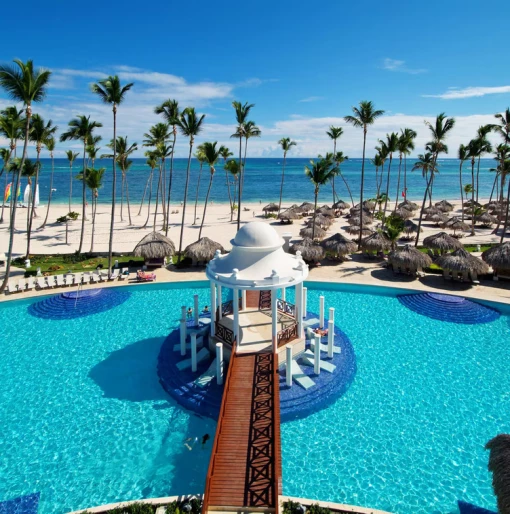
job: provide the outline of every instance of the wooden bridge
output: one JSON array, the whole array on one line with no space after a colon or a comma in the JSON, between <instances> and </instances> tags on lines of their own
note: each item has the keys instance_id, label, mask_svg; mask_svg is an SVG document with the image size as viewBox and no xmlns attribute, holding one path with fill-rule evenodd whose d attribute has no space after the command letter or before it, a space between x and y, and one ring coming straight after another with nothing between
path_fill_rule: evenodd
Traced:
<instances>
[{"instance_id":1,"label":"wooden bridge","mask_svg":"<svg viewBox=\"0 0 510 514\"><path fill-rule=\"evenodd\" d=\"M281 463L279 384L277 358L272 352L266 352L237 354L233 350L225 385L220 413L207 478L202 512L205 514L211 511L252 511L278 512L279 496L282 492Z\"/></svg>"}]
</instances>

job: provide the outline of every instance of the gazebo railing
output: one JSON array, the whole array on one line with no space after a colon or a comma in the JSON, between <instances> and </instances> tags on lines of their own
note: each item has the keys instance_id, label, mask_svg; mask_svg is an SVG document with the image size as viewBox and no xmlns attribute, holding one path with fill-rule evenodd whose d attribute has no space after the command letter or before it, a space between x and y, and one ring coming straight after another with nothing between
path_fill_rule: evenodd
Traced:
<instances>
[{"instance_id":1,"label":"gazebo railing","mask_svg":"<svg viewBox=\"0 0 510 514\"><path fill-rule=\"evenodd\" d=\"M277 337L277 341L278 349L291 341L298 338L298 328L297 323L293 323L285 328L278 332Z\"/></svg>"},{"instance_id":2,"label":"gazebo railing","mask_svg":"<svg viewBox=\"0 0 510 514\"><path fill-rule=\"evenodd\" d=\"M222 303L221 307L222 311L222 316L225 316L233 314L233 300L229 300L229 301Z\"/></svg>"},{"instance_id":3,"label":"gazebo railing","mask_svg":"<svg viewBox=\"0 0 510 514\"><path fill-rule=\"evenodd\" d=\"M286 314L294 318L296 317L296 307L295 305L285 301L281 299L277 299L277 309L285 314Z\"/></svg>"},{"instance_id":4,"label":"gazebo railing","mask_svg":"<svg viewBox=\"0 0 510 514\"><path fill-rule=\"evenodd\" d=\"M220 323L219 322L216 326L215 331L215 335L216 337L224 342L229 345L232 346L234 341L234 332L230 329Z\"/></svg>"}]
</instances>

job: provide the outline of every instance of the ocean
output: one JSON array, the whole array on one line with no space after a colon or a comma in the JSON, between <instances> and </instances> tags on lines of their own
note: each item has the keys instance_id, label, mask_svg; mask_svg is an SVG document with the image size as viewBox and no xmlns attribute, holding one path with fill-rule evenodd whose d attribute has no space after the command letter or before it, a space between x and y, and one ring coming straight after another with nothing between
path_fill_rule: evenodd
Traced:
<instances>
[{"instance_id":1,"label":"ocean","mask_svg":"<svg viewBox=\"0 0 510 514\"><path fill-rule=\"evenodd\" d=\"M279 197L283 158L247 158L243 196L243 202L260 202L264 204L278 201ZM285 204L312 201L314 197L314 187L303 171L311 159L299 158L287 158L283 196ZM460 199L459 173L459 161L455 159L442 159L438 161L439 171L434 183L434 199ZM143 159L134 159L128 177L131 206L133 210L140 203L150 170ZM69 165L67 159L55 159L55 169L53 203L66 205L69 195ZM422 200L426 182L420 171L410 172L417 159L409 158L407 164L407 197L412 200ZM177 157L174 161L174 175L172 189L172 205L183 201L187 159ZM361 159L350 159L342 165L342 172L351 189L355 202L359 198ZM228 203L227 182L222 160L216 167L210 200L215 203ZM497 165L493 159L482 159L480 166L479 198L489 198L495 174L489 170ZM111 160L96 160L95 166L107 168L103 186L99 193L98 202L110 203L112 181ZM40 175L40 203L46 205L49 191L51 164L51 159L41 159L42 167ZM375 168L368 159L365 166L365 198L375 197ZM188 202L194 202L199 171L199 163L192 159L189 185ZM394 201L397 193L398 158L393 160L391 173L389 199ZM204 202L210 176L209 167L203 166L198 201ZM332 203L332 187L328 184L320 189L319 204ZM338 196L348 202L349 196L341 178L337 177L334 182ZM81 182L73 178L73 203L81 202ZM471 183L471 166L467 161L463 167L463 184ZM74 178L81 170L81 161L77 159L72 170ZM117 170L117 198L120 203L120 191L121 173ZM153 185L153 202L155 198L157 183L157 168ZM401 200L403 187L403 166L399 194ZM23 177L21 191L21 196L28 181ZM381 191L385 191L387 167ZM231 186L233 195L233 176L229 175ZM3 176L0 182L3 190Z\"/></svg>"}]
</instances>

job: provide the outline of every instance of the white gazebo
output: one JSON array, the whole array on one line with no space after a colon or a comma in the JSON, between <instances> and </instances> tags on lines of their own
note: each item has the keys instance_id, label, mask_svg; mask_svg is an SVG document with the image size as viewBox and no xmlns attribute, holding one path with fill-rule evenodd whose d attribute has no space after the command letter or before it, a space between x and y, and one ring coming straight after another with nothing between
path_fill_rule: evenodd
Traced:
<instances>
[{"instance_id":1,"label":"white gazebo","mask_svg":"<svg viewBox=\"0 0 510 514\"><path fill-rule=\"evenodd\" d=\"M305 314L303 296L303 281L308 277L308 267L302 259L300 253L293 255L285 252L283 246L288 246L273 228L264 222L252 222L242 227L231 242L233 247L229 254L221 255L218 251L215 257L207 264L206 275L210 282L211 294L211 338L231 346L233 352L268 350L270 347L275 354L288 343L303 340L303 318ZM222 290L225 287L233 290L233 300L222 303ZM286 301L286 288L295 288L295 306ZM278 290L282 291L278 299Z\"/></svg>"}]
</instances>

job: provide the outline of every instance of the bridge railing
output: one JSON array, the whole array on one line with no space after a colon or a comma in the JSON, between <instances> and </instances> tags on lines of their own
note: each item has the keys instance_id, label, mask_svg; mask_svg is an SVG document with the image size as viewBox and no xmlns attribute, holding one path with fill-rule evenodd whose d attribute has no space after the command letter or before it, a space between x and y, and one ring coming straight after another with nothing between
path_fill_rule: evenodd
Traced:
<instances>
[{"instance_id":1,"label":"bridge railing","mask_svg":"<svg viewBox=\"0 0 510 514\"><path fill-rule=\"evenodd\" d=\"M293 323L278 332L277 337L277 343L278 349L293 340L298 338L298 328L297 323Z\"/></svg>"},{"instance_id":2,"label":"bridge railing","mask_svg":"<svg viewBox=\"0 0 510 514\"><path fill-rule=\"evenodd\" d=\"M281 299L277 299L277 310L294 318L296 317L296 307L295 305L285 301Z\"/></svg>"}]
</instances>

